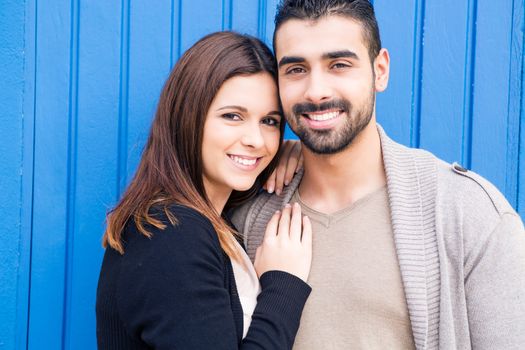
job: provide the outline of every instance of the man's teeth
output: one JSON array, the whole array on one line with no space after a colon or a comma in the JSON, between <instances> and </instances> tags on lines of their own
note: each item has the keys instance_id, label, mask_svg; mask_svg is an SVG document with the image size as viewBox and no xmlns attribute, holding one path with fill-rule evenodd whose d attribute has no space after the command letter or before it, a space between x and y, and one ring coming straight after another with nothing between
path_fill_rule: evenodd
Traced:
<instances>
[{"instance_id":1,"label":"man's teeth","mask_svg":"<svg viewBox=\"0 0 525 350\"><path fill-rule=\"evenodd\" d=\"M243 165L250 166L255 164L257 160L258 159L247 159L236 156L230 156L230 158L236 162L241 164Z\"/></svg>"},{"instance_id":2,"label":"man's teeth","mask_svg":"<svg viewBox=\"0 0 525 350\"><path fill-rule=\"evenodd\" d=\"M333 112L321 114L308 114L308 117L313 120L316 121L323 121L327 120L332 119L338 116L340 112L338 111L334 112Z\"/></svg>"}]
</instances>

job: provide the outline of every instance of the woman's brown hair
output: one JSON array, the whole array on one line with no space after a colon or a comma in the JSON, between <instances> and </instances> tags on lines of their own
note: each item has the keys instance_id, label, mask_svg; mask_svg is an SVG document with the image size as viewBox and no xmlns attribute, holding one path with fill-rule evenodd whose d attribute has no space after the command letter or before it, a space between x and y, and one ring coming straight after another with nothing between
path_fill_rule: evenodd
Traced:
<instances>
[{"instance_id":1,"label":"woman's brown hair","mask_svg":"<svg viewBox=\"0 0 525 350\"><path fill-rule=\"evenodd\" d=\"M103 237L103 247L109 246L123 254L124 248L121 236L129 220L132 219L140 232L148 237L152 234L145 227L149 225L163 230L167 225L150 214L151 206L162 207L171 224L175 225L177 220L169 210L169 205L178 204L192 208L208 218L216 231L222 248L233 259L238 259L238 252L231 238L235 233L214 208L206 195L202 177L203 169L201 152L204 124L208 110L216 94L225 81L236 76L247 76L263 72L270 74L277 84L276 62L269 48L257 38L232 32L217 32L204 37L186 51L172 70L168 79L163 88L147 142L135 175L116 207L109 212L107 218L107 227ZM226 209L238 205L254 196L276 166L277 156L259 176L249 190L241 192L234 191L229 198ZM282 142L284 123L282 121L280 143Z\"/></svg>"}]
</instances>

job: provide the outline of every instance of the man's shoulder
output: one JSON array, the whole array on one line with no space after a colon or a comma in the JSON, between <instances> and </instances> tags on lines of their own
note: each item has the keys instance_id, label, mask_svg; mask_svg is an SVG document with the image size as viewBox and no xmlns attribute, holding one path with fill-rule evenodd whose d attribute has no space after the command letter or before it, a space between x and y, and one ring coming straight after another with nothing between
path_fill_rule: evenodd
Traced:
<instances>
[{"instance_id":1,"label":"man's shoulder","mask_svg":"<svg viewBox=\"0 0 525 350\"><path fill-rule=\"evenodd\" d=\"M299 185L304 171L301 168L295 175L289 185L283 188L283 192L279 195L262 191L256 196L249 201L231 211L230 217L232 222L240 234L245 233L246 228L251 228L256 219L261 218L265 225L277 209L281 209L285 204L289 202Z\"/></svg>"},{"instance_id":2,"label":"man's shoulder","mask_svg":"<svg viewBox=\"0 0 525 350\"><path fill-rule=\"evenodd\" d=\"M483 211L493 213L499 216L508 213L516 213L504 196L491 182L475 172L467 169L456 162L450 163L442 160L429 151L422 149L408 147L398 143L388 138L383 130L380 128L383 144L383 151L390 153L390 158L394 157L404 159L409 158L414 162L415 167L422 177L429 176L435 171L436 177L436 186L437 208L445 208L448 206L456 206L461 205L464 210L470 210Z\"/></svg>"},{"instance_id":3,"label":"man's shoulder","mask_svg":"<svg viewBox=\"0 0 525 350\"><path fill-rule=\"evenodd\" d=\"M515 214L514 210L503 194L497 189L495 185L482 176L471 170L469 170L456 162L451 164L436 158L437 170L437 197L441 205L446 205L446 203L455 203L460 206L465 210L470 210L498 216L498 217L507 214Z\"/></svg>"},{"instance_id":4,"label":"man's shoulder","mask_svg":"<svg viewBox=\"0 0 525 350\"><path fill-rule=\"evenodd\" d=\"M281 202L280 197L275 194L271 194L265 191L261 191L260 193L250 200L246 202L240 206L233 209L230 216L232 222L235 227L239 233L243 233L246 227L250 227L252 222L258 215L262 208L264 208L266 203L271 201L274 202Z\"/></svg>"}]
</instances>

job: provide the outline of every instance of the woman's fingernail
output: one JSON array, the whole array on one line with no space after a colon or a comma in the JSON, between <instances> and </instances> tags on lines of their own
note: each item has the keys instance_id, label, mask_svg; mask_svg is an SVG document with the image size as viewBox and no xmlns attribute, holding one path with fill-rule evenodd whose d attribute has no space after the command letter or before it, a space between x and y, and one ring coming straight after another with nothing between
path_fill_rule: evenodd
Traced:
<instances>
[{"instance_id":1,"label":"woman's fingernail","mask_svg":"<svg viewBox=\"0 0 525 350\"><path fill-rule=\"evenodd\" d=\"M285 208L290 208L291 207L290 203L286 203Z\"/></svg>"},{"instance_id":2,"label":"woman's fingernail","mask_svg":"<svg viewBox=\"0 0 525 350\"><path fill-rule=\"evenodd\" d=\"M273 186L269 186L271 187L268 187L267 192L269 193L273 193L274 189Z\"/></svg>"},{"instance_id":3,"label":"woman's fingernail","mask_svg":"<svg viewBox=\"0 0 525 350\"><path fill-rule=\"evenodd\" d=\"M285 180L284 183L285 186L288 186L289 184L289 180Z\"/></svg>"}]
</instances>

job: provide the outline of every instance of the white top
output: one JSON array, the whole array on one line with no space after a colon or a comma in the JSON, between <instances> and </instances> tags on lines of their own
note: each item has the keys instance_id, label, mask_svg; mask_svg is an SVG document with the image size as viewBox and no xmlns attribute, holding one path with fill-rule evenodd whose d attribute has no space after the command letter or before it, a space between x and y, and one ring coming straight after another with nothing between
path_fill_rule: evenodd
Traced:
<instances>
[{"instance_id":1,"label":"white top","mask_svg":"<svg viewBox=\"0 0 525 350\"><path fill-rule=\"evenodd\" d=\"M239 243L234 239L236 245L241 254L244 264L243 265L232 259L231 261L232 265L237 289L243 312L243 339L247 334L251 322L252 317L257 301L257 297L261 290L259 281L253 265L247 254Z\"/></svg>"}]
</instances>

